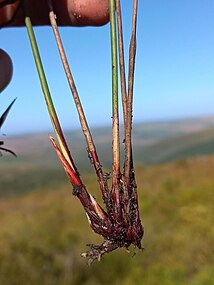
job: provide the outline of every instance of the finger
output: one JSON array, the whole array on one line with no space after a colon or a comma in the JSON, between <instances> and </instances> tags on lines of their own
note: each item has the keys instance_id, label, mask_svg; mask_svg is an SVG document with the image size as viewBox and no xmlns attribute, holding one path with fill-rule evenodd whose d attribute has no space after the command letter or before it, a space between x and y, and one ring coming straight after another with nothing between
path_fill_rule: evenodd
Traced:
<instances>
[{"instance_id":1,"label":"finger","mask_svg":"<svg viewBox=\"0 0 214 285\"><path fill-rule=\"evenodd\" d=\"M96 26L103 25L107 23L109 19L109 15L108 0L53 0L53 4L55 12L57 16L57 21L59 25L64 26L85 26L89 25ZM21 2L22 1L18 0L14 3L6 6L0 9L0 26L4 26L6 22L8 26L24 26L24 16L23 11L21 7ZM27 5L29 14L34 25L49 25L48 8L47 1L41 0L26 0Z\"/></svg>"},{"instance_id":2,"label":"finger","mask_svg":"<svg viewBox=\"0 0 214 285\"><path fill-rule=\"evenodd\" d=\"M13 68L12 62L10 57L4 50L0 49L0 93L4 90L11 80L12 76Z\"/></svg>"}]
</instances>

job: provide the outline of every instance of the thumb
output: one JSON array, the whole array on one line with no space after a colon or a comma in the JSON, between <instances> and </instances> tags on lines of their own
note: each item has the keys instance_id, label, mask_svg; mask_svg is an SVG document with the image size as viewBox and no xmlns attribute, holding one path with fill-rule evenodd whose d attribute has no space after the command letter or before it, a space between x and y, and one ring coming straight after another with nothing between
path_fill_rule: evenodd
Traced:
<instances>
[{"instance_id":1,"label":"thumb","mask_svg":"<svg viewBox=\"0 0 214 285\"><path fill-rule=\"evenodd\" d=\"M11 80L13 71L13 67L11 58L10 57L4 50L0 49L0 93L5 89Z\"/></svg>"}]
</instances>

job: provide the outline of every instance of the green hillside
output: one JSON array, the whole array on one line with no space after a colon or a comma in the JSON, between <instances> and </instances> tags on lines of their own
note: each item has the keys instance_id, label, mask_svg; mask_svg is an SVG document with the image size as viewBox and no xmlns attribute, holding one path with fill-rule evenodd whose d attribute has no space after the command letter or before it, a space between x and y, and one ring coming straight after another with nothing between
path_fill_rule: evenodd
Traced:
<instances>
[{"instance_id":1,"label":"green hillside","mask_svg":"<svg viewBox=\"0 0 214 285\"><path fill-rule=\"evenodd\" d=\"M54 151L51 147L46 134L35 134L10 138L4 137L5 145L17 152L17 158L4 154L0 160L0 285L32 285L36 284L51 285L98 285L113 284L179 285L183 284L198 285L214 285L213 265L214 261L214 232L212 228L214 221L213 205L214 201L214 181L213 176L214 160L214 120L212 117L170 122L156 122L148 124L138 124L133 127L134 136L133 140L139 196L139 202L143 223L145 227L145 236L143 242L145 249L142 253L132 248L130 254L121 249L103 257L102 261L93 264L89 269L86 265L86 261L80 257L80 253L86 250L85 244L102 241L90 230L83 210L76 198L71 195L71 188ZM101 197L96 180L87 157L84 140L80 131L67 132L68 143L71 147L73 156L89 191L100 201ZM111 130L107 127L92 130L103 166L107 168L111 166Z\"/></svg>"},{"instance_id":2,"label":"green hillside","mask_svg":"<svg viewBox=\"0 0 214 285\"><path fill-rule=\"evenodd\" d=\"M212 226L214 222L214 181L213 176L214 156L191 159L183 159L172 163L146 167L137 167L137 174L140 208L143 223L145 227L145 236L143 242L145 248L143 253L132 248L130 254L121 249L103 257L102 261L95 263L88 268L85 260L80 257L80 253L86 250L85 243L100 242L99 237L93 233L89 227L83 210L76 198L71 195L71 188L65 179L55 179L43 167L42 171L53 184L42 183L41 172L35 171L33 181L41 181L33 186L35 191L20 197L1 198L0 206L0 285L39 285L103 285L107 284L120 285L144 284L149 285L181 285L185 284L194 285L214 285L214 273L213 269L214 259L214 231ZM100 200L100 196L96 180L93 176L85 175L84 179L88 189ZM21 186L14 181L14 190ZM19 168L18 173L28 171L23 168ZM8 179L13 176L12 172L7 174ZM13 171L17 171L14 167Z\"/></svg>"},{"instance_id":3,"label":"green hillside","mask_svg":"<svg viewBox=\"0 0 214 285\"><path fill-rule=\"evenodd\" d=\"M136 164L140 166L145 166L164 163L189 157L198 157L204 155L210 155L214 154L214 118L212 117L164 122L156 122L144 124L135 124L133 128L133 139L134 159ZM55 190L59 185L64 182L65 175L59 162L55 152L49 142L47 134L34 134L9 138L4 136L5 146L14 150L17 154L17 158L12 157L11 155L5 154L0 158L0 170L1 174L0 181L0 197L11 197L14 195L21 195L27 192L34 191L40 186ZM86 147L83 135L78 129L77 131L67 132L66 136L71 149L72 154L78 168L82 175L85 173L93 173L86 151ZM102 165L106 169L110 169L112 164L111 147L111 130L109 127L92 129L92 133L95 141ZM123 158L123 144L121 150ZM121 142L124 137L121 136Z\"/></svg>"},{"instance_id":4,"label":"green hillside","mask_svg":"<svg viewBox=\"0 0 214 285\"><path fill-rule=\"evenodd\" d=\"M188 134L183 134L175 136L169 138L165 138L150 145L146 146L141 149L136 149L136 157L138 157L146 164L151 164L167 162L182 158L199 156L203 155L214 154L214 128L209 128L207 129Z\"/></svg>"}]
</instances>

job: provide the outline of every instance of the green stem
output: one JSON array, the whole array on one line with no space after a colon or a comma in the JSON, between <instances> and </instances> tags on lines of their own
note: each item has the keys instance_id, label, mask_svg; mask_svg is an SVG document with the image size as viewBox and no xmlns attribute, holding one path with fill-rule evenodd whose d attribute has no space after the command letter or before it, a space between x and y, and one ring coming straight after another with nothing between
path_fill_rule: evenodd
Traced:
<instances>
[{"instance_id":1,"label":"green stem","mask_svg":"<svg viewBox=\"0 0 214 285\"><path fill-rule=\"evenodd\" d=\"M120 180L121 176L120 169L120 146L119 127L119 123L118 100L118 70L117 47L117 38L116 27L115 4L115 0L110 0L110 27L111 49L112 71L112 144L113 158L112 181L112 190L111 194L113 210L113 214L115 219L120 224L122 219L121 196L121 186Z\"/></svg>"},{"instance_id":2,"label":"green stem","mask_svg":"<svg viewBox=\"0 0 214 285\"><path fill-rule=\"evenodd\" d=\"M119 128L118 95L118 69L117 48L117 38L116 29L115 8L115 0L111 0L109 1L110 9L110 25L111 45L111 49L112 71L112 134L113 138L112 139L113 159L113 184L117 182L115 181L114 180L114 176L116 180L117 180L120 173L120 149L119 132Z\"/></svg>"},{"instance_id":3,"label":"green stem","mask_svg":"<svg viewBox=\"0 0 214 285\"><path fill-rule=\"evenodd\" d=\"M25 19L25 23L27 28L28 34L30 41L33 54L37 69L42 89L46 103L51 120L53 125L58 142L61 150L64 155L73 168L75 168L68 148L64 138L63 134L57 115L51 96L46 78L41 60L41 59L36 41L35 35L33 30L31 21L29 16L26 15Z\"/></svg>"}]
</instances>

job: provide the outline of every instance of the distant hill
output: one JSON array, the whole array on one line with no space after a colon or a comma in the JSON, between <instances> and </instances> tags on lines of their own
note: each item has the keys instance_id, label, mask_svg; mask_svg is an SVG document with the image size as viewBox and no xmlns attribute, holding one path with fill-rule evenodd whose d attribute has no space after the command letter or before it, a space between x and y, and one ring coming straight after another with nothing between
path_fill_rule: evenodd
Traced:
<instances>
[{"instance_id":1,"label":"distant hill","mask_svg":"<svg viewBox=\"0 0 214 285\"><path fill-rule=\"evenodd\" d=\"M157 122L142 124L136 124L133 128L133 137L134 159L136 165L145 166L169 162L175 160L204 155L214 154L214 117L206 117L173 121ZM3 137L6 147L10 148L17 153L17 158L5 153L0 158L0 197L22 195L28 192L36 191L40 188L57 189L60 185L66 181L65 174L49 141L47 132L39 134L31 134L23 136L9 137ZM95 176L88 158L86 150L86 146L84 137L80 130L67 132L66 137L72 151L72 155L76 163L77 167L83 178L83 182L90 175L91 179ZM111 145L111 128L109 127L91 129L95 141L100 159L104 169L110 169L112 164ZM121 152L123 155L123 145ZM121 136L121 141L123 140L123 136Z\"/></svg>"},{"instance_id":2,"label":"distant hill","mask_svg":"<svg viewBox=\"0 0 214 285\"><path fill-rule=\"evenodd\" d=\"M171 161L179 158L197 156L214 153L214 117L203 117L197 118L169 121L156 122L139 124L135 124L133 128L133 144L135 161L137 164L146 165L161 163ZM19 158L15 159L8 155L4 155L0 160L0 166L21 164L30 167L37 167L35 166L45 167L58 168L58 160L54 151L48 139L48 135L44 133L40 134L34 134L17 137L4 138L6 146L14 150L17 154ZM91 167L87 156L85 140L83 135L79 129L74 131L67 132L66 137L71 149L72 154L77 165L82 170L87 170ZM102 164L107 168L111 167L111 128L109 127L91 129ZM123 145L121 151L123 154ZM122 143L123 137L120 138Z\"/></svg>"},{"instance_id":3,"label":"distant hill","mask_svg":"<svg viewBox=\"0 0 214 285\"><path fill-rule=\"evenodd\" d=\"M183 130L181 128L178 132L176 129L176 123L170 126L173 129L171 135L169 135L151 143L142 147L142 149L136 148L135 155L137 161L142 160L144 165L162 163L184 158L213 154L214 152L214 126L209 125L203 128L196 127L188 130L188 128Z\"/></svg>"}]
</instances>

